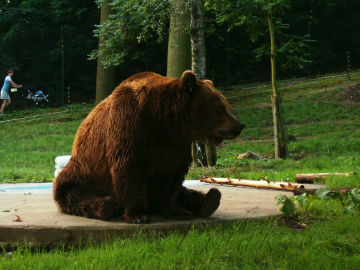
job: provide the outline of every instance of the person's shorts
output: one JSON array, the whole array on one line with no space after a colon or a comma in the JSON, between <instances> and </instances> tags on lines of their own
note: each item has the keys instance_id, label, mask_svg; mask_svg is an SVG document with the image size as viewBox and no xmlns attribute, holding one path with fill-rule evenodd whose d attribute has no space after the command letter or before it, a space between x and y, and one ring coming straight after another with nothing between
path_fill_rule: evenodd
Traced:
<instances>
[{"instance_id":1,"label":"person's shorts","mask_svg":"<svg viewBox=\"0 0 360 270\"><path fill-rule=\"evenodd\" d=\"M5 91L1 90L0 99L10 99L10 95L9 95L8 91Z\"/></svg>"}]
</instances>

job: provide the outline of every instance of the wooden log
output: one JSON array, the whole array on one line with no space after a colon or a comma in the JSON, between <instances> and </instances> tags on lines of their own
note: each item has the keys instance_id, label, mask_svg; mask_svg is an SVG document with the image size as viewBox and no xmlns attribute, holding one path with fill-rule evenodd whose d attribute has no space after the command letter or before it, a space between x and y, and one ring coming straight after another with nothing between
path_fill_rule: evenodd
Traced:
<instances>
[{"instance_id":1,"label":"wooden log","mask_svg":"<svg viewBox=\"0 0 360 270\"><path fill-rule=\"evenodd\" d=\"M225 178L217 178L201 177L199 181L214 184L220 184L236 186L241 186L259 188L272 189L281 190L292 191L296 189L301 189L305 187L302 185L292 183L284 182L276 182L264 180L247 180L243 179Z\"/></svg>"},{"instance_id":2,"label":"wooden log","mask_svg":"<svg viewBox=\"0 0 360 270\"><path fill-rule=\"evenodd\" d=\"M312 182L316 179L320 179L325 178L329 176L345 176L347 177L351 175L355 175L357 173L353 172L350 172L346 173L316 173L300 174L296 174L296 182L299 183L314 183Z\"/></svg>"},{"instance_id":3,"label":"wooden log","mask_svg":"<svg viewBox=\"0 0 360 270\"><path fill-rule=\"evenodd\" d=\"M346 187L332 188L329 190L333 191L338 192L342 195L345 195L352 190L356 188L360 188L360 186L349 186L351 187ZM304 189L298 189L298 188L293 190L294 195L300 195L304 193L311 194L315 194L318 189L308 189L302 188Z\"/></svg>"}]
</instances>

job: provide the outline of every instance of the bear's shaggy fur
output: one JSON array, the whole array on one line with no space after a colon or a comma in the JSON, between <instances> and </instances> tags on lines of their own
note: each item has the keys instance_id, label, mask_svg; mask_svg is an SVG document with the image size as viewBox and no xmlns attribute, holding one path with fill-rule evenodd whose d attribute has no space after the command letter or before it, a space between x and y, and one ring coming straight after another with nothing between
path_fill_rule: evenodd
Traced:
<instances>
[{"instance_id":1,"label":"bear's shaggy fur","mask_svg":"<svg viewBox=\"0 0 360 270\"><path fill-rule=\"evenodd\" d=\"M196 216L208 217L218 208L221 195L217 189L212 189L206 194L183 187L182 183L191 163L191 143L196 140L207 141L218 144L224 139L231 139L237 136L244 127L230 111L230 105L221 93L215 89L211 81L199 81L191 71L185 71L180 79L170 78L149 72L136 74L124 81L114 90L112 94L95 107L79 127L74 141L71 159L55 180L53 185L54 197L61 212L76 215L100 219L108 219L121 214L126 222L145 223L149 222L149 214L160 214L172 219L188 219Z\"/></svg>"}]
</instances>

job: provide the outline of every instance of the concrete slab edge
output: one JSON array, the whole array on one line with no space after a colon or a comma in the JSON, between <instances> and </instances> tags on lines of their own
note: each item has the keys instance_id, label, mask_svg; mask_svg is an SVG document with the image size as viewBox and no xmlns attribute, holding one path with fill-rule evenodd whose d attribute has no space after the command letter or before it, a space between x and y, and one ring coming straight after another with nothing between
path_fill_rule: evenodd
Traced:
<instances>
[{"instance_id":1,"label":"concrete slab edge","mask_svg":"<svg viewBox=\"0 0 360 270\"><path fill-rule=\"evenodd\" d=\"M140 232L148 234L157 233L161 233L168 234L174 232L185 232L192 228L197 229L203 228L207 226L213 226L235 222L243 222L256 220L273 219L282 215L277 214L275 215L255 217L247 217L242 219L222 220L213 218L199 219L190 221L178 221L175 223L160 223L140 225L136 224L129 226L122 226L117 225L92 228L88 228L73 226L56 228L48 226L20 226L16 227L6 226L0 226L0 248L8 250L15 249L21 246L25 246L33 248L48 248L65 245L81 246L96 242L108 241L117 237L126 237Z\"/></svg>"}]
</instances>

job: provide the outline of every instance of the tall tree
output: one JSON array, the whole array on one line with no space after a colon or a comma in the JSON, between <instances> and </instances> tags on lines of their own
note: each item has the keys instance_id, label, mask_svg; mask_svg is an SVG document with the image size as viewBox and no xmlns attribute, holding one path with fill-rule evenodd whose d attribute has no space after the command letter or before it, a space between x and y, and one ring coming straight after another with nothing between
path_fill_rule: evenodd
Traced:
<instances>
[{"instance_id":1,"label":"tall tree","mask_svg":"<svg viewBox=\"0 0 360 270\"><path fill-rule=\"evenodd\" d=\"M170 21L169 37L168 46L167 69L167 76L176 78L180 77L182 73L186 70L190 69L191 55L190 37L188 32L189 26L189 12L185 4L185 0L173 0L170 2L171 6Z\"/></svg>"},{"instance_id":2,"label":"tall tree","mask_svg":"<svg viewBox=\"0 0 360 270\"><path fill-rule=\"evenodd\" d=\"M96 89L96 103L98 103L109 95L113 90L115 86L116 78L116 72L115 67L109 67L105 68L103 62L105 59L108 50L102 50L105 45L107 38L108 34L104 31L100 31L99 36L99 43L98 45L99 49L102 53L98 54L97 66ZM111 0L103 0L101 3L101 7L100 24L104 24L112 13L112 9L110 5Z\"/></svg>"},{"instance_id":3,"label":"tall tree","mask_svg":"<svg viewBox=\"0 0 360 270\"><path fill-rule=\"evenodd\" d=\"M191 60L192 71L196 74L198 79L202 80L206 79L206 49L204 27L204 0L190 0L191 13L191 28L190 32L191 46ZM207 143L204 145L201 143L197 142L198 146L199 144L200 151L197 151L197 146L196 149L193 145L193 156L197 164L197 158L204 159L203 154L200 150L205 148L207 165L214 166L216 165L216 149L214 145Z\"/></svg>"},{"instance_id":4,"label":"tall tree","mask_svg":"<svg viewBox=\"0 0 360 270\"><path fill-rule=\"evenodd\" d=\"M270 44L271 74L272 86L273 94L271 99L272 103L273 118L274 132L274 139L275 151L274 155L275 159L286 158L288 153L285 132L284 127L284 123L281 112L280 107L280 97L277 84L276 69L276 54L275 33L272 14L272 1L268 0L268 16L267 16L270 38Z\"/></svg>"},{"instance_id":5,"label":"tall tree","mask_svg":"<svg viewBox=\"0 0 360 270\"><path fill-rule=\"evenodd\" d=\"M273 93L271 97L273 113L274 135L274 139L275 149L274 153L275 159L283 158L287 158L287 146L284 128L284 124L280 108L280 96L277 84L276 67L276 58L277 50L275 44L275 35L276 25L279 25L278 32L280 33L282 22L281 18L284 16L283 11L289 8L290 0L244 0L237 3L238 7L235 11L231 11L232 3L226 0L214 0L215 8L220 3L224 4L223 1L227 2L228 5L219 17L221 22L227 22L232 27L242 25L246 25L250 34L251 41L257 41L258 38L263 36L267 26L270 38L270 49L267 45L268 42L256 50L256 54L260 55L266 55L270 54L271 70L271 76Z\"/></svg>"}]
</instances>

